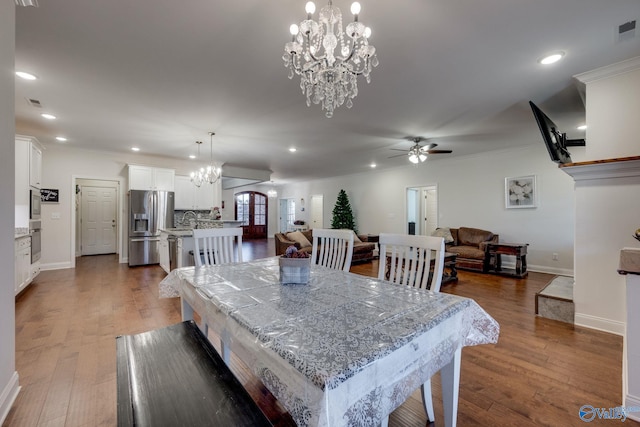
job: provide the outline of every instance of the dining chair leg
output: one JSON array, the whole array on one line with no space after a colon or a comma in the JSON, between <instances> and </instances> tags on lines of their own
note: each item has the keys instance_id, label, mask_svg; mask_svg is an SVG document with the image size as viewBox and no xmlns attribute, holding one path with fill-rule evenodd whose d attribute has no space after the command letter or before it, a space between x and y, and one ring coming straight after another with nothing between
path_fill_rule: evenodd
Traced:
<instances>
[{"instance_id":1,"label":"dining chair leg","mask_svg":"<svg viewBox=\"0 0 640 427\"><path fill-rule=\"evenodd\" d=\"M460 373L461 348L458 348L455 353L451 361L441 369L441 375L442 391L444 415L444 425L447 427L456 427L457 417L458 400Z\"/></svg>"},{"instance_id":2,"label":"dining chair leg","mask_svg":"<svg viewBox=\"0 0 640 427\"><path fill-rule=\"evenodd\" d=\"M429 422L434 422L435 420L434 410L433 403L431 387L431 381L429 378L421 387L422 397L425 410Z\"/></svg>"}]
</instances>

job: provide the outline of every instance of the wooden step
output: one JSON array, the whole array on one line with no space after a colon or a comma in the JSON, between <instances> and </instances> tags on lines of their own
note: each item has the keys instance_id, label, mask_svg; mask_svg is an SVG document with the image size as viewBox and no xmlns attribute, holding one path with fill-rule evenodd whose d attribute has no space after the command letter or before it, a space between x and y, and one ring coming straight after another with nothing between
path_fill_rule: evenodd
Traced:
<instances>
[{"instance_id":1,"label":"wooden step","mask_svg":"<svg viewBox=\"0 0 640 427\"><path fill-rule=\"evenodd\" d=\"M573 300L573 287L574 281L573 277L565 276L558 276L536 294L535 303L535 311L538 316L573 324L574 322L575 308Z\"/></svg>"}]
</instances>

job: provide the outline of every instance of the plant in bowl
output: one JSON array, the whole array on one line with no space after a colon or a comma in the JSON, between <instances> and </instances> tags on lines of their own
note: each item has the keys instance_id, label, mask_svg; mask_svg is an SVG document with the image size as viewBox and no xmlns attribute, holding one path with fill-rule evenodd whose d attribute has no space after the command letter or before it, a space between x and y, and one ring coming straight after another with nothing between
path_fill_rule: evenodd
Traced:
<instances>
[{"instance_id":1,"label":"plant in bowl","mask_svg":"<svg viewBox=\"0 0 640 427\"><path fill-rule=\"evenodd\" d=\"M284 258L309 258L309 252L299 251L296 246L292 245L288 247L283 255Z\"/></svg>"}]
</instances>

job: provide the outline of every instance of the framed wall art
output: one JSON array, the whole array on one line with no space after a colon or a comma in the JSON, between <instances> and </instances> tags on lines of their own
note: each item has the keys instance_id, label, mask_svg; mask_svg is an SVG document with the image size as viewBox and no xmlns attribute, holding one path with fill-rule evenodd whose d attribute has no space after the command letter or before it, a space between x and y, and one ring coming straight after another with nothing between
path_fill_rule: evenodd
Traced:
<instances>
[{"instance_id":1,"label":"framed wall art","mask_svg":"<svg viewBox=\"0 0 640 427\"><path fill-rule=\"evenodd\" d=\"M505 205L507 209L526 208L537 208L537 200L536 175L528 175L530 176L510 177L505 178Z\"/></svg>"}]
</instances>

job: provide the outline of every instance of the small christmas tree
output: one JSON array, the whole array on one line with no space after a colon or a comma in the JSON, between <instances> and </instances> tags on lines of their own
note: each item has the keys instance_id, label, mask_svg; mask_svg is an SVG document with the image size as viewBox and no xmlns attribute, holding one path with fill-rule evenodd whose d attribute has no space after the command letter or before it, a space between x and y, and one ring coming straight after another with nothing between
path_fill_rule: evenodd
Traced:
<instances>
[{"instance_id":1,"label":"small christmas tree","mask_svg":"<svg viewBox=\"0 0 640 427\"><path fill-rule=\"evenodd\" d=\"M357 231L353 214L346 192L342 188L338 195L337 201L332 213L333 213L333 218L330 226L334 229L350 229L357 233Z\"/></svg>"}]
</instances>

